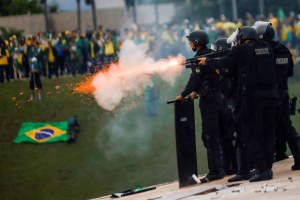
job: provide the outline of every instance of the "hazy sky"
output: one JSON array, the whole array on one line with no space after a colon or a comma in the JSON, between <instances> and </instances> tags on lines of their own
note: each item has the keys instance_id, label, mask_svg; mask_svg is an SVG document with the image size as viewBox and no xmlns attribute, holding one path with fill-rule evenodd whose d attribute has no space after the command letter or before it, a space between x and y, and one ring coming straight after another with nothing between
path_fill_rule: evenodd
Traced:
<instances>
[{"instance_id":1,"label":"hazy sky","mask_svg":"<svg viewBox=\"0 0 300 200\"><path fill-rule=\"evenodd\" d=\"M47 1L50 6L53 3L57 3L59 7L59 10L66 11L76 11L77 7L76 9L76 0L49 0ZM86 0L81 0L81 9L83 10L90 9L90 6L88 6L84 3L85 1Z\"/></svg>"}]
</instances>

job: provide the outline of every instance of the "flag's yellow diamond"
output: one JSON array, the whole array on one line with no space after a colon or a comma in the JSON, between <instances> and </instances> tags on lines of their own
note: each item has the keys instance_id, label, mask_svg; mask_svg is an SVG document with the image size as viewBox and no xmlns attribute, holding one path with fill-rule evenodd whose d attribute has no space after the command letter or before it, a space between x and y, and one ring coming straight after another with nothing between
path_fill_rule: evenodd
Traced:
<instances>
[{"instance_id":1,"label":"flag's yellow diamond","mask_svg":"<svg viewBox=\"0 0 300 200\"><path fill-rule=\"evenodd\" d=\"M35 129L25 133L25 135L29 137L33 140L39 143L42 143L48 140L50 140L54 138L62 135L66 133L66 131L60 129L48 124L49 125L46 125L37 129Z\"/></svg>"}]
</instances>

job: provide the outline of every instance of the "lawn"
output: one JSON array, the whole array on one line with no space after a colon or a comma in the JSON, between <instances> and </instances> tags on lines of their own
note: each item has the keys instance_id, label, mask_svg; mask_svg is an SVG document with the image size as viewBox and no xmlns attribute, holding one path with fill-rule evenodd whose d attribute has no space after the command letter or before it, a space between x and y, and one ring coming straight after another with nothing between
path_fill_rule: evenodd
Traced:
<instances>
[{"instance_id":1,"label":"lawn","mask_svg":"<svg viewBox=\"0 0 300 200\"><path fill-rule=\"evenodd\" d=\"M98 106L92 97L72 93L73 86L80 81L80 77L43 79L43 97L42 101L29 102L28 81L14 81L0 85L0 126L1 130L0 135L0 199L84 199L102 196L137 186L147 186L177 180L177 170L175 146L173 107L164 103L168 100L173 98L180 90L162 83L161 93L160 114L156 117L149 117L143 105L143 97L135 97L125 102L114 112L105 111ZM22 122L33 121L58 121L65 120L74 114L78 115L81 126L81 132L75 144L60 143L44 144L33 144L29 143L19 144L13 143ZM199 141L199 172L204 173L206 169L205 156L201 153L203 149ZM133 107L130 102L135 102Z\"/></svg>"},{"instance_id":2,"label":"lawn","mask_svg":"<svg viewBox=\"0 0 300 200\"><path fill-rule=\"evenodd\" d=\"M0 85L0 177L0 199L43 199L50 200L84 199L93 198L124 190L137 186L147 186L177 180L177 175L173 107L164 102L174 98L183 88L187 80L189 72L185 72L178 80L176 86L170 86L164 83L160 83L161 98L159 115L155 117L148 117L141 96L133 97L123 102L118 109L113 112L105 111L98 106L92 97L72 93L73 86L80 81L81 77L42 79L44 87L42 101L29 102L28 81L14 81ZM75 144L62 143L42 144L33 144L29 143L19 144L13 143L22 122L35 121L58 121L65 120L74 114L78 115L81 126L81 132ZM201 124L199 114L198 103L196 103L196 116L198 171L200 175L206 172L206 155L200 137ZM292 93L300 97L300 85L296 80L295 78L290 84ZM293 118L296 128L300 130L299 114Z\"/></svg>"}]
</instances>

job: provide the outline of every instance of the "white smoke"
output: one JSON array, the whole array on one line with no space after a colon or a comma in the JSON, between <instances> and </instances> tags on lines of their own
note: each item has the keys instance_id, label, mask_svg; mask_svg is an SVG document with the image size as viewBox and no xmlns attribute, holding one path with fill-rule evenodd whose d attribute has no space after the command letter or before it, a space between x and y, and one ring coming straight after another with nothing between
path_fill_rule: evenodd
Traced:
<instances>
[{"instance_id":1,"label":"white smoke","mask_svg":"<svg viewBox=\"0 0 300 200\"><path fill-rule=\"evenodd\" d=\"M119 56L119 63L110 65L109 71L97 74L92 83L95 88L94 95L98 105L105 109L110 111L114 109L119 105L123 98L133 95L141 95L147 85L151 80L151 75L157 75L165 81L172 85L174 84L177 76L179 75L183 68L179 61L183 59L181 56L171 59L162 59L157 61L146 55L147 49L144 45L137 45L127 39L123 44Z\"/></svg>"}]
</instances>

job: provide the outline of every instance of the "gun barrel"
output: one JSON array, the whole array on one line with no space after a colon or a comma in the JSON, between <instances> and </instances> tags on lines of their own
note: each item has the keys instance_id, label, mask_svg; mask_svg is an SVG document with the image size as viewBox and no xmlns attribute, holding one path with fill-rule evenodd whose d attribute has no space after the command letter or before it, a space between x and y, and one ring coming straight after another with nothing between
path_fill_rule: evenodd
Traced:
<instances>
[{"instance_id":1,"label":"gun barrel","mask_svg":"<svg viewBox=\"0 0 300 200\"><path fill-rule=\"evenodd\" d=\"M199 66L195 63L189 63L185 65L186 70L187 69L190 69L194 67Z\"/></svg>"},{"instance_id":2,"label":"gun barrel","mask_svg":"<svg viewBox=\"0 0 300 200\"><path fill-rule=\"evenodd\" d=\"M202 55L192 58L187 59L181 64L186 65L196 63L198 63L198 61L199 63L198 58L206 57L211 58L223 57L221 56L227 55L230 50L221 50L223 51L219 51L206 54ZM185 67L188 68L192 68L190 67Z\"/></svg>"},{"instance_id":3,"label":"gun barrel","mask_svg":"<svg viewBox=\"0 0 300 200\"><path fill-rule=\"evenodd\" d=\"M179 102L181 101L174 99L176 100L173 100L167 101L167 104L171 104L174 103ZM185 97L183 100L184 101L188 101L193 100L189 97ZM193 99L198 99L198 96L197 96Z\"/></svg>"}]
</instances>

